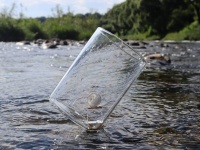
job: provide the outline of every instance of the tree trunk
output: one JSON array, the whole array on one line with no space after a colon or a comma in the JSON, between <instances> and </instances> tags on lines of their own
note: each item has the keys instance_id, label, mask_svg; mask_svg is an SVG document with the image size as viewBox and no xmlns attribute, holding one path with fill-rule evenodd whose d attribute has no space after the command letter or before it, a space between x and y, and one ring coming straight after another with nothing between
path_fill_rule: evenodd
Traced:
<instances>
[{"instance_id":1,"label":"tree trunk","mask_svg":"<svg viewBox=\"0 0 200 150\"><path fill-rule=\"evenodd\" d=\"M196 8L197 18L198 16L197 20L198 18L198 22L200 25L200 9L198 8Z\"/></svg>"},{"instance_id":2,"label":"tree trunk","mask_svg":"<svg viewBox=\"0 0 200 150\"><path fill-rule=\"evenodd\" d=\"M198 24L200 24L200 7L199 9L198 4L193 4L193 6L195 10L196 11Z\"/></svg>"}]
</instances>

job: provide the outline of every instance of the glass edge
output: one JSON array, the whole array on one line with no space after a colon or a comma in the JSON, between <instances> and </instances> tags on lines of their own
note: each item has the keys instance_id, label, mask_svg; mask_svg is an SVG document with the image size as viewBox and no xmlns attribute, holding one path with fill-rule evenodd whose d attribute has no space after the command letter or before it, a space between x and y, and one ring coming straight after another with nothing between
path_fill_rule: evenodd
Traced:
<instances>
[{"instance_id":1,"label":"glass edge","mask_svg":"<svg viewBox=\"0 0 200 150\"><path fill-rule=\"evenodd\" d=\"M62 105L65 105L63 106L69 109L75 111L70 113L77 115L74 113L76 111L74 109L69 107L70 106L67 106L60 102L56 99L50 98L49 100L53 105L57 107L57 110L58 108L60 112L69 119L76 124L82 127L83 129L84 127L87 131L88 127L86 124L82 123L79 121L78 122L76 118L75 120L72 116L65 112L67 110L63 108ZM80 117L82 117L81 115Z\"/></svg>"},{"instance_id":2,"label":"glass edge","mask_svg":"<svg viewBox=\"0 0 200 150\"><path fill-rule=\"evenodd\" d=\"M101 27L98 27L97 30L101 30L99 31L104 32L114 37L121 42L130 49L134 51L142 60L145 64L146 62L146 61L142 55L137 52L127 44L121 39L112 33L108 31ZM105 33L104 36L105 36L112 41L113 41L113 40L109 38Z\"/></svg>"}]
</instances>

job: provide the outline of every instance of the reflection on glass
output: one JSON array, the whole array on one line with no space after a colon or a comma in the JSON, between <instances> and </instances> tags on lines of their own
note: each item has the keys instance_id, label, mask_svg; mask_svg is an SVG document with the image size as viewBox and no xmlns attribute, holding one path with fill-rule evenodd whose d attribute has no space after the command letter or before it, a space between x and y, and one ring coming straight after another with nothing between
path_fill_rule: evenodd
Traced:
<instances>
[{"instance_id":1,"label":"reflection on glass","mask_svg":"<svg viewBox=\"0 0 200 150\"><path fill-rule=\"evenodd\" d=\"M88 130L95 130L100 129L110 114L114 109L120 101L131 85L137 78L141 72L145 65L144 59L136 52L127 45L121 40L114 35L107 31L101 28L97 28L97 29L92 36L75 60L53 92L50 96L50 101L54 103L61 111L64 114L71 120L75 123L83 127Z\"/></svg>"}]
</instances>

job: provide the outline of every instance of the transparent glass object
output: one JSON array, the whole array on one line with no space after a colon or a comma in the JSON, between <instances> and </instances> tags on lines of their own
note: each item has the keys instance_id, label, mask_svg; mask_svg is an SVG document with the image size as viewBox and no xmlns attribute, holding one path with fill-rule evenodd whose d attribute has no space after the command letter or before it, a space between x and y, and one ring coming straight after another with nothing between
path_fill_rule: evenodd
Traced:
<instances>
[{"instance_id":1,"label":"transparent glass object","mask_svg":"<svg viewBox=\"0 0 200 150\"><path fill-rule=\"evenodd\" d=\"M117 37L111 33L99 27L94 33L82 50L66 73L50 96L50 101L56 105L64 115L65 115L72 121L88 130L96 130L102 128L103 124L117 105L128 90L132 83L135 81L142 71L145 65L145 61L142 56L135 51L127 45L121 40Z\"/></svg>"}]
</instances>

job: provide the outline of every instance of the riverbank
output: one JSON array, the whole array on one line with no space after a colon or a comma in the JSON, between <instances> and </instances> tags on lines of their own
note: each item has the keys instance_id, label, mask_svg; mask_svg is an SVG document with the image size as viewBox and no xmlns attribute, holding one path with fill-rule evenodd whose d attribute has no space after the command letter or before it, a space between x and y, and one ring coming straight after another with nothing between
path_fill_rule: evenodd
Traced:
<instances>
[{"instance_id":1,"label":"riverbank","mask_svg":"<svg viewBox=\"0 0 200 150\"><path fill-rule=\"evenodd\" d=\"M158 35L157 34L149 35L148 31L147 31L143 33L134 34L130 35L123 36L123 38L131 39L136 40L142 40L151 41L155 40L164 41L173 41L177 42L188 41L199 41L200 39L200 25L195 21L181 30L176 32L170 32L165 35L166 36L161 37Z\"/></svg>"},{"instance_id":2,"label":"riverbank","mask_svg":"<svg viewBox=\"0 0 200 150\"><path fill-rule=\"evenodd\" d=\"M43 39L39 39L31 41L23 41L15 42L17 46L18 45L37 45L41 47L44 47L44 49L53 49L58 47L56 46L73 46L73 45L77 46L81 45L84 46L87 42L87 40L78 41L74 40L68 40L70 39L63 40L56 38L54 38L49 40ZM128 45L134 48L138 48L145 49L149 47L154 47L152 46L159 45L161 47L166 47L170 46L167 44L171 44L180 43L178 44L185 43L200 43L200 41L196 41L184 40L180 41L170 40L160 40L148 41L143 40L145 41L123 39L123 43L124 42Z\"/></svg>"}]
</instances>

